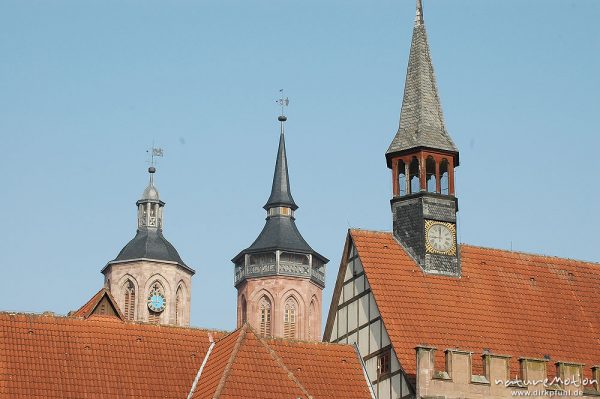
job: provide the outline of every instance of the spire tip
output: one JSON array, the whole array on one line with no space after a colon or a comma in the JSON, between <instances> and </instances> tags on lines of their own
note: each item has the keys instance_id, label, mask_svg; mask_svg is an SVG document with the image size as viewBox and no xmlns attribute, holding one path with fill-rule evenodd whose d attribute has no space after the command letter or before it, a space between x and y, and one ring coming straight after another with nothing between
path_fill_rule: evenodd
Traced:
<instances>
[{"instance_id":1,"label":"spire tip","mask_svg":"<svg viewBox=\"0 0 600 399\"><path fill-rule=\"evenodd\" d=\"M423 13L422 0L417 0L416 3L416 14L415 23L416 25L420 25L423 24L424 20L423 17Z\"/></svg>"}]
</instances>

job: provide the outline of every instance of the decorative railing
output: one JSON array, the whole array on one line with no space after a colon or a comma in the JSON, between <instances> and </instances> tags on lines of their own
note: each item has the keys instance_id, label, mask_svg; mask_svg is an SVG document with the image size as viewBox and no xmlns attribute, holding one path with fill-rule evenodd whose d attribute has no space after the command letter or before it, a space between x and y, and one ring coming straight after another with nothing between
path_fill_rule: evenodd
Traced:
<instances>
[{"instance_id":1,"label":"decorative railing","mask_svg":"<svg viewBox=\"0 0 600 399\"><path fill-rule=\"evenodd\" d=\"M237 284L246 278L253 277L257 277L277 275L289 275L307 278L310 278L319 284L324 285L325 281L325 274L320 270L312 268L308 265L288 262L280 262L278 267L276 263L260 264L255 264L247 266L236 267L234 274L234 283Z\"/></svg>"},{"instance_id":2,"label":"decorative railing","mask_svg":"<svg viewBox=\"0 0 600 399\"><path fill-rule=\"evenodd\" d=\"M324 285L325 279L325 273L317 269L312 269L312 272L311 277L319 282L323 283Z\"/></svg>"}]
</instances>

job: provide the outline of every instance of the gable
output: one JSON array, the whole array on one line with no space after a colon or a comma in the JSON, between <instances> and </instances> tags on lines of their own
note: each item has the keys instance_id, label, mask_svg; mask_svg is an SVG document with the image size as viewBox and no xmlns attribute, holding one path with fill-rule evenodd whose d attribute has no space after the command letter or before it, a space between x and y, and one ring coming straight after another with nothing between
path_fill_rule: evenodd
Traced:
<instances>
[{"instance_id":1,"label":"gable","mask_svg":"<svg viewBox=\"0 0 600 399\"><path fill-rule=\"evenodd\" d=\"M480 353L487 352L512 355L511 368L515 374L519 357L550 358L552 362L559 361L585 363L584 375L590 376L589 367L600 362L600 264L461 245L462 278L452 278L424 274L390 233L352 230L350 234L364 269L399 361L408 374L414 374L416 369L415 346L430 345L440 349L455 348ZM473 366L475 373L483 368L481 361L474 356ZM437 360L441 368L443 360L440 356Z\"/></svg>"},{"instance_id":2,"label":"gable","mask_svg":"<svg viewBox=\"0 0 600 399\"><path fill-rule=\"evenodd\" d=\"M226 398L231 399L254 397L259 398L317 398L340 397L351 399L366 399L371 397L361 364L353 348L347 345L334 345L310 341L301 341L259 337L249 324L245 325L217 343L207 362L206 367L199 379L197 388L192 395L192 399Z\"/></svg>"},{"instance_id":3,"label":"gable","mask_svg":"<svg viewBox=\"0 0 600 399\"><path fill-rule=\"evenodd\" d=\"M405 397L413 392L405 376L399 361L392 347L385 323L380 314L379 309L360 259L350 236L348 236L337 279L324 336L324 340L336 343L356 345L357 349L364 361L367 374L376 394L380 398L392 398ZM389 356L389 369L382 373L380 369L384 356Z\"/></svg>"},{"instance_id":4,"label":"gable","mask_svg":"<svg viewBox=\"0 0 600 399\"><path fill-rule=\"evenodd\" d=\"M98 316L110 316L118 318L120 320L124 320L124 317L114 299L110 293L106 288L103 288L95 294L89 301L76 311L69 313L70 316L75 317L87 318L93 315Z\"/></svg>"}]
</instances>

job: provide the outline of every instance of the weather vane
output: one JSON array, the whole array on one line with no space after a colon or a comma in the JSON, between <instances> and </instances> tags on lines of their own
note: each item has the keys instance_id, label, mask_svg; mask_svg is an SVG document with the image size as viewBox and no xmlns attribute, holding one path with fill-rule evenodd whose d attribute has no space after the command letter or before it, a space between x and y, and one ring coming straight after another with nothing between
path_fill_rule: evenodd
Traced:
<instances>
[{"instance_id":1,"label":"weather vane","mask_svg":"<svg viewBox=\"0 0 600 399\"><path fill-rule=\"evenodd\" d=\"M145 152L150 153L151 158L150 163L151 167L154 167L155 163L155 157L163 157L164 153L163 149L158 147L154 147L154 143L151 148Z\"/></svg>"},{"instance_id":2,"label":"weather vane","mask_svg":"<svg viewBox=\"0 0 600 399\"><path fill-rule=\"evenodd\" d=\"M281 89L279 90L281 98L276 101L281 107L281 116L284 116L284 107L287 107L289 104L289 100L286 96L284 99L283 90L284 89Z\"/></svg>"}]
</instances>

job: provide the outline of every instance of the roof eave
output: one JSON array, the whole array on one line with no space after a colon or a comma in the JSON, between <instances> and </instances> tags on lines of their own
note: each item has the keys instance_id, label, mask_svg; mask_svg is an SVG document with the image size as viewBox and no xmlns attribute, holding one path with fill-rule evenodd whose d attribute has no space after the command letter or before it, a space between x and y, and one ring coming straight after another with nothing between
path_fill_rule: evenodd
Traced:
<instances>
[{"instance_id":1,"label":"roof eave","mask_svg":"<svg viewBox=\"0 0 600 399\"><path fill-rule=\"evenodd\" d=\"M440 153L449 155L453 157L454 161L454 167L459 166L459 150L450 150L437 148L426 146L416 146L414 147L408 148L400 150L388 150L385 155L388 168L392 169L391 163L392 159L396 157L412 153L419 151L428 151Z\"/></svg>"},{"instance_id":2,"label":"roof eave","mask_svg":"<svg viewBox=\"0 0 600 399\"><path fill-rule=\"evenodd\" d=\"M194 275L196 272L195 270L183 263L172 261L155 259L147 258L134 258L136 259L114 260L107 263L101 271L103 274L107 268L112 265L126 263L134 262L143 261L158 263L164 263L176 265L180 267Z\"/></svg>"}]
</instances>

